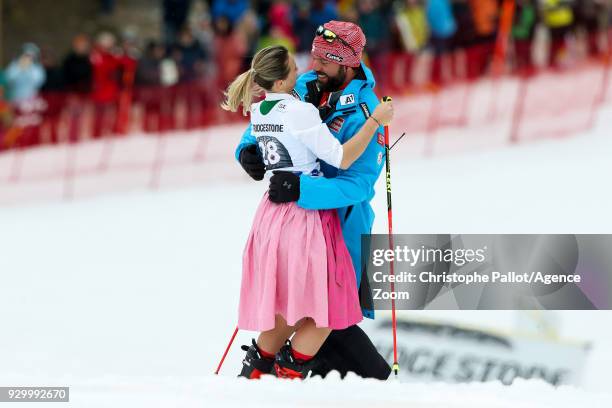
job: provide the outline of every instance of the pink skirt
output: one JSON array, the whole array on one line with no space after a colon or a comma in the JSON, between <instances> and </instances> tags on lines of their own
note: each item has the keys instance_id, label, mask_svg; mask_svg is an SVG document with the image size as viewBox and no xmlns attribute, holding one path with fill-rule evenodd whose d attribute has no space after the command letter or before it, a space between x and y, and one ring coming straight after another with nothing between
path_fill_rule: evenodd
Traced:
<instances>
[{"instance_id":1,"label":"pink skirt","mask_svg":"<svg viewBox=\"0 0 612 408\"><path fill-rule=\"evenodd\" d=\"M305 210L293 203L277 204L270 202L266 192L259 206L243 254L243 267L238 324L240 330L265 331L275 328L275 314L281 314L289 325L294 325L302 318L309 317L313 319L317 327L326 327L334 329L342 329L355 324L362 320L355 275L350 256L343 239L338 217L335 210Z\"/></svg>"}]
</instances>

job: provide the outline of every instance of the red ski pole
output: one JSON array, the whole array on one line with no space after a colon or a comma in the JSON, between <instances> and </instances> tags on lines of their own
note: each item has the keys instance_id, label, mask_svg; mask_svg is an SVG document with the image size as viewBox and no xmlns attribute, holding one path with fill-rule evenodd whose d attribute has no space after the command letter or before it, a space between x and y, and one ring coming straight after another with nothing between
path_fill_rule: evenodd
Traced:
<instances>
[{"instance_id":1,"label":"red ski pole","mask_svg":"<svg viewBox=\"0 0 612 408\"><path fill-rule=\"evenodd\" d=\"M384 126L385 159L386 175L387 202L388 210L388 218L389 246L393 250L392 211L391 188L390 152L389 141L389 130L388 126ZM397 346L397 327L395 301L392 295L391 299L392 313L393 352L394 358L393 368L392 368L397 379L399 368ZM390 262L390 269L391 275L394 275L394 263ZM382 99L383 102L391 101L391 97L385 96ZM393 279L390 284L392 293L395 292Z\"/></svg>"},{"instance_id":2,"label":"red ski pole","mask_svg":"<svg viewBox=\"0 0 612 408\"><path fill-rule=\"evenodd\" d=\"M227 355L239 330L237 326L236 327L234 331L222 357L216 370L214 374L218 374Z\"/></svg>"}]
</instances>

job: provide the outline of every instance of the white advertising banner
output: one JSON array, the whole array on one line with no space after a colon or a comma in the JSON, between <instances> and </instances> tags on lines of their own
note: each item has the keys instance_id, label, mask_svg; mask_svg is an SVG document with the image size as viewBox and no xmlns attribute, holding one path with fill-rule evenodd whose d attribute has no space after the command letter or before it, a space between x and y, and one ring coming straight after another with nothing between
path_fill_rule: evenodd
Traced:
<instances>
[{"instance_id":1,"label":"white advertising banner","mask_svg":"<svg viewBox=\"0 0 612 408\"><path fill-rule=\"evenodd\" d=\"M399 374L402 380L457 382L476 382L499 381L505 384L511 384L515 378L541 379L553 385L570 384L579 385L590 346L588 342L573 342L544 337L497 332L491 330L437 322L402 319L398 321L397 343L398 347ZM380 318L374 323L368 326L367 333L388 362L393 362L393 342L391 322L390 318Z\"/></svg>"}]
</instances>

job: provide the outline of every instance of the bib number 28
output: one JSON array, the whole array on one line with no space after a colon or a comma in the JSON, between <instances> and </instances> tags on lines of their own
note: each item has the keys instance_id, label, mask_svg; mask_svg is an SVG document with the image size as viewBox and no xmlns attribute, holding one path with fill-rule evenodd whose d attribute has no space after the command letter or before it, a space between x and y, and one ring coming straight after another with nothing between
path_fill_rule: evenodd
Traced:
<instances>
[{"instance_id":1,"label":"bib number 28","mask_svg":"<svg viewBox=\"0 0 612 408\"><path fill-rule=\"evenodd\" d=\"M268 136L257 137L259 147L262 153L264 163L267 170L293 166L291 159L285 147L277 138Z\"/></svg>"}]
</instances>

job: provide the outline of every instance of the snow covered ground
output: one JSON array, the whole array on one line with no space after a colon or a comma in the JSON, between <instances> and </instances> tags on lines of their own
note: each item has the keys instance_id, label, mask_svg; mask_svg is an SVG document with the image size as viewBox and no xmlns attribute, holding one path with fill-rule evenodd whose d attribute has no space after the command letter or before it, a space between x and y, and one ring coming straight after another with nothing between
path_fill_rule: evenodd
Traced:
<instances>
[{"instance_id":1,"label":"snow covered ground","mask_svg":"<svg viewBox=\"0 0 612 408\"><path fill-rule=\"evenodd\" d=\"M310 406L389 406L394 403L415 407L599 407L612 406L607 377L612 361L612 312L560 312L562 336L591 341L593 346L582 387L553 389L544 383L519 381L509 388L494 383L461 385L384 383L357 379L294 383L271 381L252 383L233 379L242 358L237 344L245 344L253 333L240 333L219 378L211 375L235 325L241 253L256 205L266 186L241 177L226 185L220 182L174 191L127 193L54 204L0 208L0 322L0 385L71 385L71 406L82 407ZM411 144L399 144L393 155L394 230L398 233L612 233L612 197L609 180L612 170L612 109L602 111L594 131L569 139L541 142L458 156L403 160ZM506 329L514 327L514 312L416 311L415 316L471 323L486 327ZM374 232L386 232L385 195L379 193L373 203L378 216ZM382 178L377 191L383 192Z\"/></svg>"},{"instance_id":2,"label":"snow covered ground","mask_svg":"<svg viewBox=\"0 0 612 408\"><path fill-rule=\"evenodd\" d=\"M333 376L325 380L313 379L307 382L291 381L280 382L272 378L266 378L259 382L224 377L202 376L197 377L150 376L146 377L125 376L110 376L93 379L55 377L53 383L71 384L70 401L66 406L99 408L104 407L258 407L336 407L340 408L371 407L462 408L484 407L489 408L592 407L609 407L612 400L608 394L588 392L572 387L562 387L555 389L544 383L533 381L519 381L509 388L497 383L486 383L455 385L441 384L406 384L394 381L366 380L350 376L343 380Z\"/></svg>"}]
</instances>

